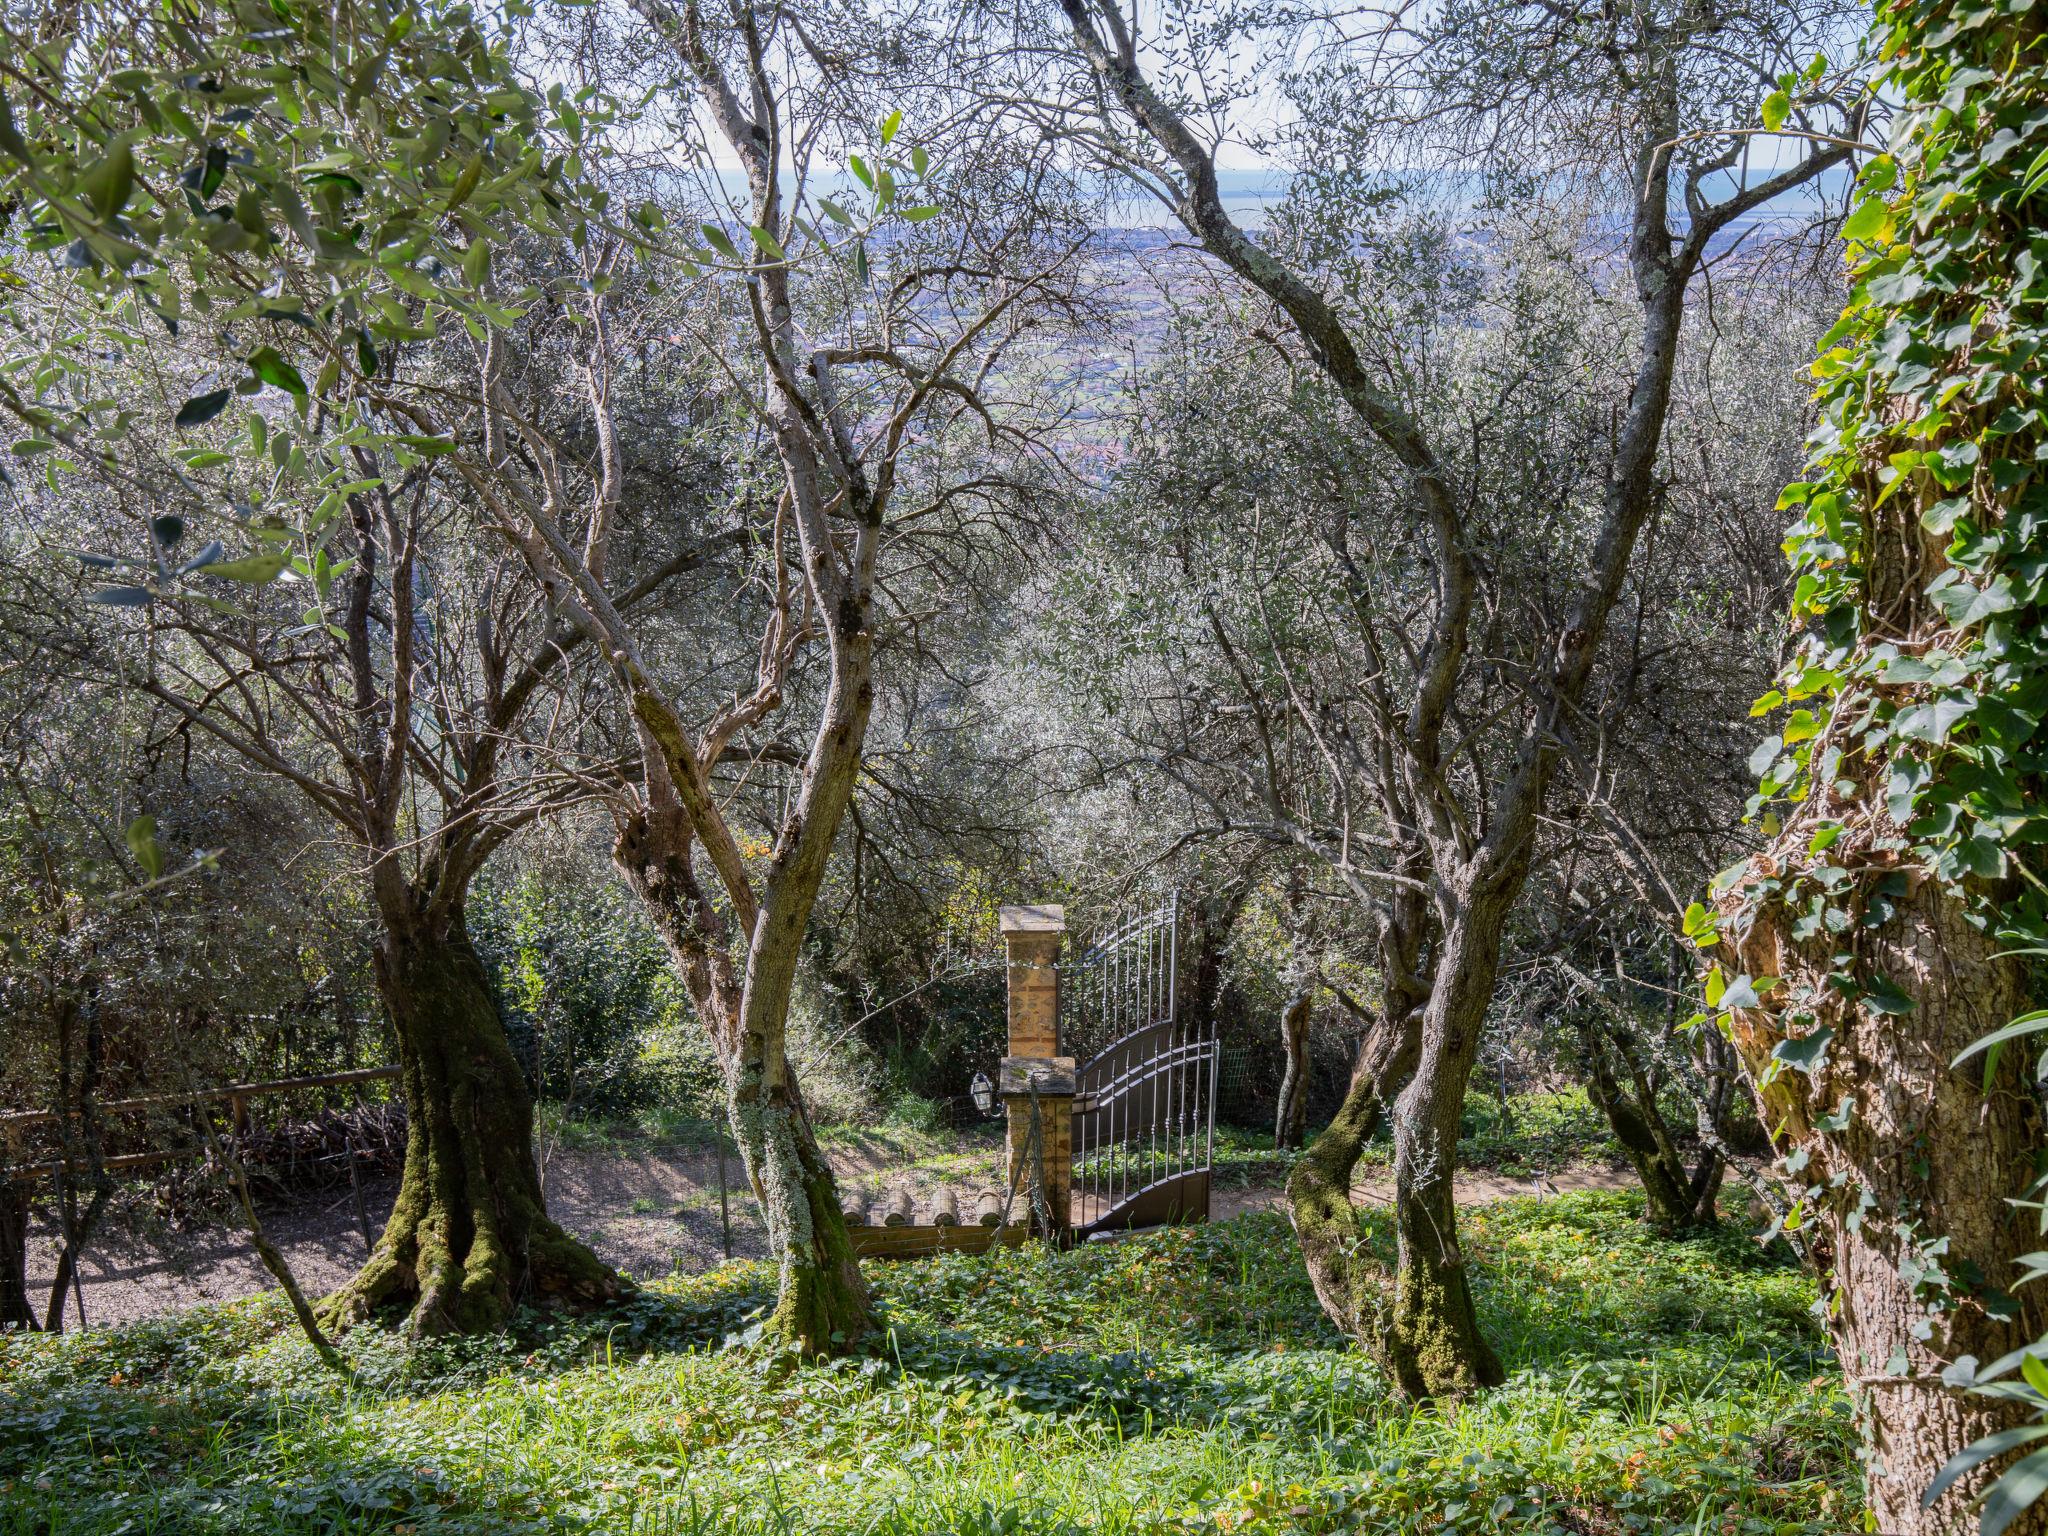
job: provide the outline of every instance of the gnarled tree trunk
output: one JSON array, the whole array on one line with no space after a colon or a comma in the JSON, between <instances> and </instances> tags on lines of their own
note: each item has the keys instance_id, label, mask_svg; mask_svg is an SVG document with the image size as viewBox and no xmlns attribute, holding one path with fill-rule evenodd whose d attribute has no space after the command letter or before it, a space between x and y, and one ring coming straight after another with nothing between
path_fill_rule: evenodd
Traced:
<instances>
[{"instance_id":1,"label":"gnarled tree trunk","mask_svg":"<svg viewBox=\"0 0 2048 1536\"><path fill-rule=\"evenodd\" d=\"M614 861L656 925L712 1043L727 1085L729 1124L764 1221L778 1272L778 1300L768 1331L805 1355L839 1353L870 1330L874 1317L830 1166L817 1143L778 1029L771 1033L746 1027L746 985L733 963L728 925L696 879L688 821L655 774L653 804L624 822L614 846Z\"/></svg>"},{"instance_id":2,"label":"gnarled tree trunk","mask_svg":"<svg viewBox=\"0 0 2048 1536\"><path fill-rule=\"evenodd\" d=\"M1362 1250L1357 1215L1350 1198L1351 1179L1364 1147L1377 1131L1388 1106L1413 1070L1420 1044L1419 1019L1411 1009L1396 1016L1381 1014L1361 1041L1345 1099L1331 1123L1304 1152L1288 1179L1289 1210L1311 1281L1325 1313L1338 1328L1376 1352L1379 1347L1388 1276L1385 1269Z\"/></svg>"},{"instance_id":3,"label":"gnarled tree trunk","mask_svg":"<svg viewBox=\"0 0 2048 1536\"><path fill-rule=\"evenodd\" d=\"M357 1277L323 1305L328 1320L342 1322L402 1311L416 1333L472 1333L501 1328L520 1304L588 1306L619 1295L625 1282L548 1217L532 1149L533 1115L527 1085L507 1038L487 974L458 916L438 923L420 919L389 924L375 957L376 979L396 1032L408 1126L402 1184L382 1238Z\"/></svg>"}]
</instances>

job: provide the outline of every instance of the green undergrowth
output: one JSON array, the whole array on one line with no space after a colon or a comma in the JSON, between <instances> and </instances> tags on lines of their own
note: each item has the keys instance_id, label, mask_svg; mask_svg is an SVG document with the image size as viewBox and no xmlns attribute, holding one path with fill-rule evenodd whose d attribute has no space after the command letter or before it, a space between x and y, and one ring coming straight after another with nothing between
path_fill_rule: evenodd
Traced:
<instances>
[{"instance_id":1,"label":"green undergrowth","mask_svg":"<svg viewBox=\"0 0 2048 1536\"><path fill-rule=\"evenodd\" d=\"M1269 1213L1054 1254L1038 1249L868 1268L890 1323L868 1354L811 1367L767 1359L747 1341L767 1296L765 1270L746 1264L669 1282L596 1320L524 1320L517 1337L412 1348L367 1328L345 1341L359 1378L351 1387L319 1369L273 1297L196 1309L162 1322L76 1336L0 1340L0 1531L14 1536L128 1532L429 1533L628 1532L1116 1533L1485 1531L1783 1536L1852 1529L1856 1482L1845 1406L1812 1319L1810 1282L1739 1235L1678 1244L1649 1237L1629 1196L1586 1195L1489 1207L1469 1222L1485 1323L1514 1373L1507 1387L1459 1407L1415 1409L1388 1399L1372 1367L1334 1335L1318 1311L1284 1219Z\"/></svg>"}]
</instances>

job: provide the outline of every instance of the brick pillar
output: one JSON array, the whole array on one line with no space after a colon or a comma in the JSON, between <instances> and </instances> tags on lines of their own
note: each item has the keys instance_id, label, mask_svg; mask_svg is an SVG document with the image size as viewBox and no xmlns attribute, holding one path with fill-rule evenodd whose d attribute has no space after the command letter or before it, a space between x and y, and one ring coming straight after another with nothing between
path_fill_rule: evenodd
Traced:
<instances>
[{"instance_id":1,"label":"brick pillar","mask_svg":"<svg viewBox=\"0 0 2048 1536\"><path fill-rule=\"evenodd\" d=\"M1006 950L1008 1009L1007 1053L1002 1062L998 1087L1006 1103L1011 1174L1021 1192L1030 1189L1029 1157L1034 1090L1039 1114L1044 1185L1055 1237L1064 1236L1071 1224L1072 1150L1072 1105L1075 1092L1075 1060L1060 1054L1058 962L1065 932L1064 912L1060 906L1004 906L998 915Z\"/></svg>"}]
</instances>

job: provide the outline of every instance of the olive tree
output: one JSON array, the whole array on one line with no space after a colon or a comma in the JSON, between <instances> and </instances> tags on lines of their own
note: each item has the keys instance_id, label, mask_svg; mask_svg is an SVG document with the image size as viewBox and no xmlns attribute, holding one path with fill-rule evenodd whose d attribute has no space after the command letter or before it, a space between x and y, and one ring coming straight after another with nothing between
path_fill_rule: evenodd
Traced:
<instances>
[{"instance_id":1,"label":"olive tree","mask_svg":"<svg viewBox=\"0 0 2048 1536\"><path fill-rule=\"evenodd\" d=\"M451 443L417 431L396 406L434 385L431 357L443 333L488 333L520 316L486 292L494 245L581 240L588 217L579 160L603 108L528 88L500 35L465 6L397 4L254 12L95 5L35 12L0 47L9 105L0 122L8 194L23 221L0 405L30 434L14 448L41 471L30 503L51 542L72 542L102 583L87 596L109 616L78 657L289 786L336 826L356 851L380 920L376 976L397 1035L409 1124L404 1184L382 1242L335 1312L405 1311L417 1329L493 1328L527 1297L583 1304L616 1293L617 1277L547 1218L533 1158L529 1098L463 919L469 881L506 835L579 788L512 745L527 711L552 693L556 721L577 720L548 614L470 554L443 459Z\"/></svg>"},{"instance_id":2,"label":"olive tree","mask_svg":"<svg viewBox=\"0 0 2048 1536\"><path fill-rule=\"evenodd\" d=\"M1345 745L1372 797L1345 852L1357 877L1383 891L1385 1009L1332 1140L1309 1152L1294 1180L1294 1217L1326 1297L1364 1295L1346 1188L1356 1145L1389 1102L1396 1153L1398 1273L1363 1328L1402 1390L1451 1394L1501 1380L1501 1366L1478 1328L1451 1194L1459 1116L1501 964L1503 939L1536 857L1538 827L1641 540L1661 501L1666 422L1690 304L1743 220L1845 161L1854 112L1813 54L1827 34L1827 15L1727 12L1689 0L1634 10L1488 3L1400 11L1367 47L1351 14L1310 19L1292 38L1323 45L1299 76L1302 99L1343 132L1308 141L1318 156L1302 195L1387 200L1402 168L1483 166L1470 206L1541 227L1570 255L1615 232L1611 284L1592 266L1582 274L1628 310L1600 390L1570 402L1592 434L1578 473L1533 483L1512 432L1432 413L1427 354L1412 343L1413 312L1362 301L1341 279L1370 271L1376 251L1335 222L1301 250L1251 232L1227 209L1217 172L1217 143L1233 130L1235 40L1194 25L1147 29L1115 2L1065 0L1041 44L1065 43L1078 72L1032 82L1047 121L1160 198L1209 255L1272 310L1285 346L1342 404L1344 423L1389 489L1388 509L1370 524L1345 523L1332 552L1347 576L1361 663L1355 721ZM1509 609L1494 578L1486 515L1500 495L1550 499L1552 560L1536 601ZM1801 133L1775 168L1748 170L1752 102L1770 92L1769 126Z\"/></svg>"}]
</instances>

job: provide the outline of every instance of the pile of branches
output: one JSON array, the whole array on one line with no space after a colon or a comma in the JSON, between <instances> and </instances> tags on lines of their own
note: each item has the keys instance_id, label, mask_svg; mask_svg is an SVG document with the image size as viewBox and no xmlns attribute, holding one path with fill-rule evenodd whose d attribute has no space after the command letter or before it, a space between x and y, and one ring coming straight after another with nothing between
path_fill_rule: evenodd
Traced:
<instances>
[{"instance_id":1,"label":"pile of branches","mask_svg":"<svg viewBox=\"0 0 2048 1536\"><path fill-rule=\"evenodd\" d=\"M254 1196L262 1202L283 1201L347 1186L352 1178L365 1182L397 1176L402 1169L407 1121L402 1103L370 1102L343 1109L323 1108L307 1116L252 1120L236 1134L221 1136L222 1147L242 1164ZM158 1129L158 1146L193 1145L199 1155L167 1163L157 1172L150 1195L157 1213L176 1224L215 1218L229 1177L189 1124Z\"/></svg>"},{"instance_id":2,"label":"pile of branches","mask_svg":"<svg viewBox=\"0 0 2048 1536\"><path fill-rule=\"evenodd\" d=\"M395 1177L402 1170L407 1122L402 1103L384 1102L358 1105L345 1110L323 1109L308 1118L253 1123L233 1138L232 1145L258 1195L271 1197L330 1187L349 1180L351 1169L361 1179Z\"/></svg>"}]
</instances>

